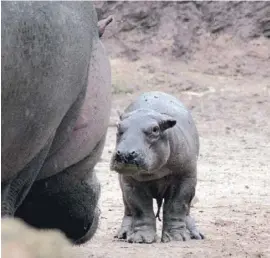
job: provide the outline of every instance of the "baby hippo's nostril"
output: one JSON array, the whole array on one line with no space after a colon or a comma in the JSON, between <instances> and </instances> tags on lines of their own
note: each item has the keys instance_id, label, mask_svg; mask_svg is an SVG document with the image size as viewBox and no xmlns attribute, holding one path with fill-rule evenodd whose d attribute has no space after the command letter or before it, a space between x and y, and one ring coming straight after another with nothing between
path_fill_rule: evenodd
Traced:
<instances>
[{"instance_id":1,"label":"baby hippo's nostril","mask_svg":"<svg viewBox=\"0 0 270 258\"><path fill-rule=\"evenodd\" d=\"M138 156L137 152L135 151L126 152L122 152L118 150L116 152L115 159L119 162L121 162L129 164L129 163L133 164L135 160Z\"/></svg>"},{"instance_id":2,"label":"baby hippo's nostril","mask_svg":"<svg viewBox=\"0 0 270 258\"><path fill-rule=\"evenodd\" d=\"M115 157L116 161L121 162L122 162L123 156L121 152L122 151L117 150L116 153Z\"/></svg>"},{"instance_id":3,"label":"baby hippo's nostril","mask_svg":"<svg viewBox=\"0 0 270 258\"><path fill-rule=\"evenodd\" d=\"M132 151L128 153L127 157L128 161L133 162L138 155L136 151Z\"/></svg>"},{"instance_id":4,"label":"baby hippo's nostril","mask_svg":"<svg viewBox=\"0 0 270 258\"><path fill-rule=\"evenodd\" d=\"M130 153L133 158L137 157L139 155L134 151L133 151Z\"/></svg>"}]
</instances>

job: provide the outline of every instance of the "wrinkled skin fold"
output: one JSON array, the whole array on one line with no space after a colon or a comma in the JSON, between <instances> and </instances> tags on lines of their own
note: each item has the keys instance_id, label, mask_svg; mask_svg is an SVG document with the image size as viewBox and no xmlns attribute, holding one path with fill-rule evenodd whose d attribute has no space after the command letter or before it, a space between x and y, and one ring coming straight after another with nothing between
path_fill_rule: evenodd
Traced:
<instances>
[{"instance_id":1,"label":"wrinkled skin fold","mask_svg":"<svg viewBox=\"0 0 270 258\"><path fill-rule=\"evenodd\" d=\"M2 2L1 20L2 24L2 82L1 86L2 94L2 148L1 199L2 217L15 216L38 228L57 228L63 231L67 237L77 244L84 243L94 235L98 224L99 210L97 206L100 192L100 186L95 174L94 168L103 151L111 105L111 84L110 63L100 37L111 20L98 24L96 13L91 2L11 2Z\"/></svg>"}]
</instances>

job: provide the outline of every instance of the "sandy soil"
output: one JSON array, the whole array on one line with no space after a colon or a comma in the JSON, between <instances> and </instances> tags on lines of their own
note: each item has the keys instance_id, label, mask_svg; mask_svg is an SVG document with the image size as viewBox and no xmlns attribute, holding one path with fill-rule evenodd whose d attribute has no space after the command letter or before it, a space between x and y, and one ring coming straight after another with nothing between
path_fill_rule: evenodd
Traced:
<instances>
[{"instance_id":1,"label":"sandy soil","mask_svg":"<svg viewBox=\"0 0 270 258\"><path fill-rule=\"evenodd\" d=\"M131 62L124 59L111 59L114 93L113 108L106 143L101 162L95 167L102 186L102 193L100 201L101 216L99 229L92 241L78 248L78 255L85 257L211 257L270 257L270 172L269 168L270 156L270 135L269 124L270 106L269 102L270 88L270 81L268 77L258 75L244 76L240 74L228 75L218 75L217 69L214 75L206 72L201 72L196 65L167 61L152 57L146 57L135 62ZM201 151L198 167L198 178L197 195L199 200L192 209L192 213L195 217L200 230L205 234L207 239L200 241L193 240L184 242L145 244L132 244L114 239L114 235L119 228L123 214L123 207L120 190L116 173L109 171L109 164L112 151L115 145L115 121L117 121L117 110L122 110L128 103L142 92L153 89L165 91L178 97L191 109L200 133ZM161 233L161 223L157 221L159 237Z\"/></svg>"},{"instance_id":2,"label":"sandy soil","mask_svg":"<svg viewBox=\"0 0 270 258\"><path fill-rule=\"evenodd\" d=\"M262 2L258 3L225 2L218 4L214 1L210 3L187 1L169 3L165 2L129 3L113 1L104 4L99 1L97 5L101 8L101 16L114 15L114 21L107 29L102 39L111 58L113 101L110 126L108 130L106 145L101 160L95 168L102 186L101 196L99 205L101 210L100 224L96 234L91 241L79 247L74 247L75 255L68 253L73 257L94 257L119 258L152 257L156 258L175 257L270 257L270 101L270 37L270 4ZM191 109L200 134L201 148L198 166L198 175L197 196L199 200L191 210L202 233L206 236L206 240L181 242L146 244L132 244L114 239L114 235L120 226L123 214L123 203L116 173L109 170L109 163L115 144L115 123L117 119L117 111L122 111L141 91L160 90L175 95ZM157 221L159 237L161 233L161 222ZM20 239L25 239L23 235L19 235Z\"/></svg>"}]
</instances>

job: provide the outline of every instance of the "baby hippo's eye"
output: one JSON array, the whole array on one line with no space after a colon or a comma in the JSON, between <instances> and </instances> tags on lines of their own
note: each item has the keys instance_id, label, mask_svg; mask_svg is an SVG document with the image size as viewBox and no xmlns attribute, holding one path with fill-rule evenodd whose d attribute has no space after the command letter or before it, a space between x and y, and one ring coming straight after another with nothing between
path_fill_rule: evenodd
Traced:
<instances>
[{"instance_id":1,"label":"baby hippo's eye","mask_svg":"<svg viewBox=\"0 0 270 258\"><path fill-rule=\"evenodd\" d=\"M160 130L158 126L154 126L152 129L152 133L154 134L158 134Z\"/></svg>"}]
</instances>

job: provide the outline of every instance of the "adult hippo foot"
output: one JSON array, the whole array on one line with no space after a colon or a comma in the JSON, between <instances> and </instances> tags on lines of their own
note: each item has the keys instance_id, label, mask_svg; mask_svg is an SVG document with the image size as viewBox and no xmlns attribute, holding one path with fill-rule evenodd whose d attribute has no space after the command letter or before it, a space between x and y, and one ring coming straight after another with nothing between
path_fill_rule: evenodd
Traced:
<instances>
[{"instance_id":1,"label":"adult hippo foot","mask_svg":"<svg viewBox=\"0 0 270 258\"><path fill-rule=\"evenodd\" d=\"M146 228L143 231L142 229L132 233L132 234L127 236L127 241L130 243L145 243L150 244L154 242L156 242L157 238L156 233L154 229Z\"/></svg>"},{"instance_id":2,"label":"adult hippo foot","mask_svg":"<svg viewBox=\"0 0 270 258\"><path fill-rule=\"evenodd\" d=\"M172 241L186 241L191 239L189 238L191 238L189 234L186 230L187 229L180 229L176 230L164 230L162 234L161 242L165 242L164 243Z\"/></svg>"}]
</instances>

